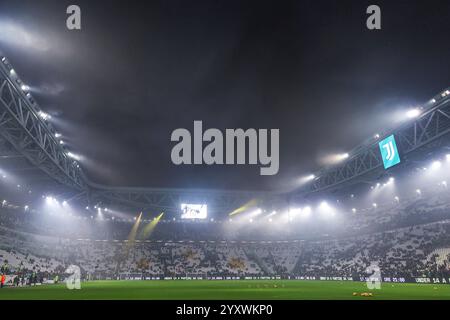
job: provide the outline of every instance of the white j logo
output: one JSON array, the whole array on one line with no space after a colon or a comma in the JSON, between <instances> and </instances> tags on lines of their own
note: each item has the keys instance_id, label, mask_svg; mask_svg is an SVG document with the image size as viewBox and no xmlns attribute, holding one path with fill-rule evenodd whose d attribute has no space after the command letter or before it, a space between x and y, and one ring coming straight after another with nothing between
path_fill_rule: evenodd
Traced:
<instances>
[{"instance_id":1,"label":"white j logo","mask_svg":"<svg viewBox=\"0 0 450 320\"><path fill-rule=\"evenodd\" d=\"M392 141L387 142L389 143L383 145L383 148L385 148L387 152L387 154L385 158L386 160L391 161L394 159L395 155L395 150Z\"/></svg>"}]
</instances>

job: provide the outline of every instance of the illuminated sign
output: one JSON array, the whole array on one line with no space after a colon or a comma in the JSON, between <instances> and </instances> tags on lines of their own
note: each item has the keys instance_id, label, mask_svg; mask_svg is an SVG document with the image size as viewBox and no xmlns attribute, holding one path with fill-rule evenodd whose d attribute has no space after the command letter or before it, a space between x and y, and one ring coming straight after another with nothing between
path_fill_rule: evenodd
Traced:
<instances>
[{"instance_id":1,"label":"illuminated sign","mask_svg":"<svg viewBox=\"0 0 450 320\"><path fill-rule=\"evenodd\" d=\"M401 162L394 135L392 135L379 142L379 146L384 166L385 170L391 167L396 165Z\"/></svg>"},{"instance_id":2,"label":"illuminated sign","mask_svg":"<svg viewBox=\"0 0 450 320\"><path fill-rule=\"evenodd\" d=\"M207 205L205 204L181 204L182 215L181 216L182 219L206 219L207 217Z\"/></svg>"}]
</instances>

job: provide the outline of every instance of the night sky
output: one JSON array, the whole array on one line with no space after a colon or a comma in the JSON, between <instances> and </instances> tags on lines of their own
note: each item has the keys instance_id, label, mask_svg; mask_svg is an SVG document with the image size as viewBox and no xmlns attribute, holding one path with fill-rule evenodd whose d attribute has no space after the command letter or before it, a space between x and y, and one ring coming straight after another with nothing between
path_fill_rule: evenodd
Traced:
<instances>
[{"instance_id":1,"label":"night sky","mask_svg":"<svg viewBox=\"0 0 450 320\"><path fill-rule=\"evenodd\" d=\"M444 1L218 1L171 1L35 1L0 0L0 51L7 56L21 77L34 91L33 95L44 110L53 115L52 121L71 151L85 156L82 166L92 181L118 186L180 187L281 190L295 187L298 178L319 169L328 154L348 151L370 136L393 124L392 114L423 102L450 85L450 1ZM280 128L280 170L276 176L259 176L259 166L175 166L171 161L171 132L178 127L193 130L193 120L202 120L204 128ZM82 13L82 31L66 30L66 7L71 4L80 5ZM366 7L377 3L382 9L382 30L371 31L366 28Z\"/></svg>"}]
</instances>

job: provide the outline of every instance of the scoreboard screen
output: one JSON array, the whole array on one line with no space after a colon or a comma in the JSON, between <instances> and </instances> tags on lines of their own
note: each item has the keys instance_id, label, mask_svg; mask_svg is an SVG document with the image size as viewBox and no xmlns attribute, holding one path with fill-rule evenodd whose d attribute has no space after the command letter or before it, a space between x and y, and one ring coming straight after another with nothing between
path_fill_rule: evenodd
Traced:
<instances>
[{"instance_id":1,"label":"scoreboard screen","mask_svg":"<svg viewBox=\"0 0 450 320\"><path fill-rule=\"evenodd\" d=\"M183 203L182 205L181 203L181 212L182 210L181 218L184 219L206 219L207 217L207 205L205 204L187 204Z\"/></svg>"}]
</instances>

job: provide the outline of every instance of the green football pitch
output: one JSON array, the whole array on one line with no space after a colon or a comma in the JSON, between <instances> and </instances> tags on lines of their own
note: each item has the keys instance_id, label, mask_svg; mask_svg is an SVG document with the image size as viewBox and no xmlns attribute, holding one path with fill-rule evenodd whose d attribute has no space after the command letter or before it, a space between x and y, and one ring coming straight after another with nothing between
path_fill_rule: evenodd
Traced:
<instances>
[{"instance_id":1,"label":"green football pitch","mask_svg":"<svg viewBox=\"0 0 450 320\"><path fill-rule=\"evenodd\" d=\"M359 282L278 280L229 280L225 281L203 280L178 280L176 281L101 281L83 282L81 290L68 290L64 284L46 285L32 287L10 288L4 288L0 290L0 300L11 299L122 299L148 299L152 300L165 299L193 300L198 299L234 299L238 300L257 299L312 299L316 300L335 299L357 299L361 300L396 299L450 299L450 285L418 284L393 284L383 283L380 290L368 290L365 283ZM372 297L364 297L359 294L371 291Z\"/></svg>"}]
</instances>

